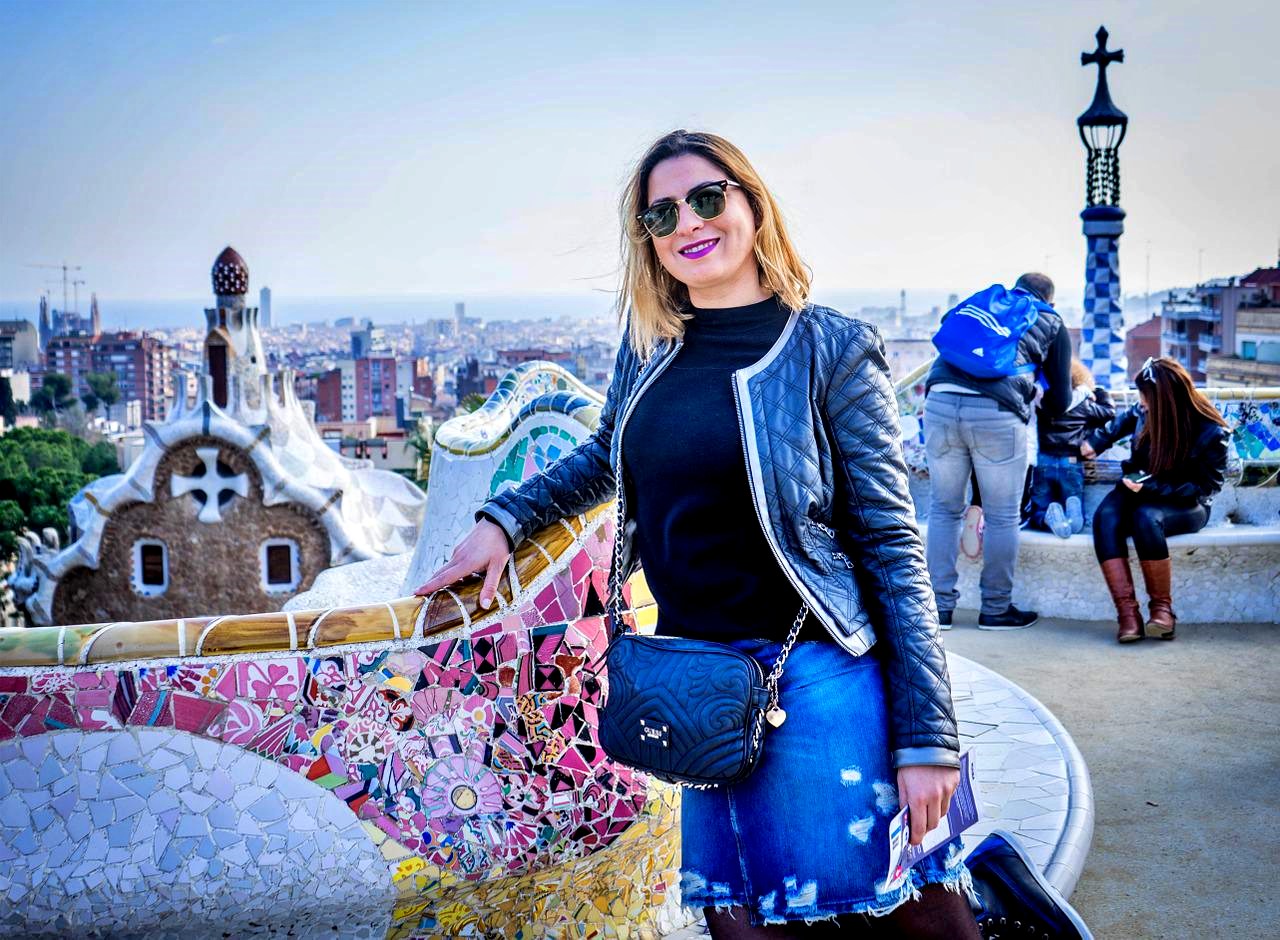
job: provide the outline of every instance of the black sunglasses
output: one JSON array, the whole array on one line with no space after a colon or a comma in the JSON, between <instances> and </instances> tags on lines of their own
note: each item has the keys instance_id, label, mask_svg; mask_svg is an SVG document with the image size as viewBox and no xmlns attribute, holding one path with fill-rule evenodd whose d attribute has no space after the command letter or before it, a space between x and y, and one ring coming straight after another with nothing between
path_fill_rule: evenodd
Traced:
<instances>
[{"instance_id":1,"label":"black sunglasses","mask_svg":"<svg viewBox=\"0 0 1280 940\"><path fill-rule=\"evenodd\" d=\"M679 216L679 205L682 201L701 219L709 221L719 217L725 210L727 202L727 189L731 186L741 188L739 183L724 179L718 181L703 183L691 189L683 199L666 199L658 201L636 217L653 237L660 238L672 235L678 226Z\"/></svg>"}]
</instances>

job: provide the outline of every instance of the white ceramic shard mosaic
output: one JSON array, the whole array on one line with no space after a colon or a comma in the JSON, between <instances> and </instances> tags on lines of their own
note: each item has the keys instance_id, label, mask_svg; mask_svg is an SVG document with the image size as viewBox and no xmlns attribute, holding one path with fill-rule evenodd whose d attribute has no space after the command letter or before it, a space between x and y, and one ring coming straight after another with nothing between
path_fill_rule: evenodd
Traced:
<instances>
[{"instance_id":1,"label":"white ceramic shard mosaic","mask_svg":"<svg viewBox=\"0 0 1280 940\"><path fill-rule=\"evenodd\" d=\"M164 730L133 728L116 732L57 731L0 744L0 894L6 899L0 921L11 936L72 936L221 937L292 930L294 936L383 937L388 927L394 893L387 864L347 805L319 786L280 765L232 745Z\"/></svg>"}]
</instances>

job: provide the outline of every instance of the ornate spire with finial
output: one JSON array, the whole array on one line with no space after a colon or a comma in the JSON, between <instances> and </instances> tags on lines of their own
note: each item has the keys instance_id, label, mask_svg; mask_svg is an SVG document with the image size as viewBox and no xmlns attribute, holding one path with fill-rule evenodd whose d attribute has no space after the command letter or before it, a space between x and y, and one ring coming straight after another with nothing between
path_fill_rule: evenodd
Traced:
<instances>
[{"instance_id":1,"label":"ornate spire with finial","mask_svg":"<svg viewBox=\"0 0 1280 940\"><path fill-rule=\"evenodd\" d=\"M227 246L215 260L211 273L214 295L225 296L245 295L248 291L249 273L246 262L232 247Z\"/></svg>"},{"instance_id":2,"label":"ornate spire with finial","mask_svg":"<svg viewBox=\"0 0 1280 940\"><path fill-rule=\"evenodd\" d=\"M1098 65L1098 79L1092 104L1077 119L1079 134L1088 152L1087 177L1087 205L1119 206L1120 189L1118 150L1127 132L1128 116L1115 105L1110 96L1105 70L1110 63L1124 62L1124 50L1107 50L1108 31L1103 26L1096 33L1097 45L1096 51L1081 53L1081 66Z\"/></svg>"},{"instance_id":3,"label":"ornate spire with finial","mask_svg":"<svg viewBox=\"0 0 1280 940\"><path fill-rule=\"evenodd\" d=\"M1114 105L1110 97L1106 74L1106 67L1113 62L1122 63L1124 59L1124 50L1110 51L1106 47L1109 34L1105 28L1101 26L1095 35L1098 45L1094 52L1081 53L1081 66L1098 65L1098 80L1093 101L1088 109L1077 120L1078 126L1107 125L1127 125L1128 117Z\"/></svg>"},{"instance_id":4,"label":"ornate spire with finial","mask_svg":"<svg viewBox=\"0 0 1280 940\"><path fill-rule=\"evenodd\" d=\"M1119 148L1126 134L1129 119L1111 100L1106 75L1107 65L1124 61L1124 50L1107 50L1108 32L1103 26L1096 33L1097 49L1081 54L1081 66L1098 65L1097 85L1091 106L1077 118L1078 131L1087 151L1086 178L1086 207L1081 214L1087 244L1086 277L1079 357L1100 387L1121 388L1127 383L1127 365L1125 357L1125 336L1119 262L1119 239L1124 230L1125 211L1120 206Z\"/></svg>"}]
</instances>

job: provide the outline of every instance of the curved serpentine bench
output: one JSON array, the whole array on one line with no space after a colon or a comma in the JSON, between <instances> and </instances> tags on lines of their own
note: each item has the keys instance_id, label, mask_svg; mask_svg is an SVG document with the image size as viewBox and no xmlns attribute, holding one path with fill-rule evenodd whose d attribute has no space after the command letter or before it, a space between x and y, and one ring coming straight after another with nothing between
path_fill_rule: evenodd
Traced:
<instances>
[{"instance_id":1,"label":"curved serpentine bench","mask_svg":"<svg viewBox=\"0 0 1280 940\"><path fill-rule=\"evenodd\" d=\"M348 937L590 932L656 937L689 922L676 890L678 795L604 759L594 739L595 711L604 695L602 606L612 533L606 505L548 527L518 548L501 580L497 610L478 610L479 579L471 578L428 599L355 591L359 603L251 615L0 630L0 895L6 899L0 922L26 935L60 935L88 928L184 936L242 934L276 927ZM477 496L522 478L587 432L597 403L560 372L541 380L525 371L488 415L469 420L480 443L437 450L430 500L465 526ZM1088 843L1083 786L1069 789L1060 839L1050 821L1063 794L1057 780L1087 780L1080 770L1055 777L1047 734L1064 754L1065 740L1021 691L957 659L957 697L986 707L967 732L992 760L993 798L1016 801L998 788L1018 777L1024 810L1054 804L1026 818L1024 832L1042 836L1044 863L1072 882ZM452 543L451 533L437 529L417 566ZM634 584L625 593L641 625L653 620ZM417 575L379 559L372 566L410 585ZM485 421L509 418L524 427L507 433ZM326 573L329 581L363 573L354 565ZM464 459L484 472L464 474Z\"/></svg>"}]
</instances>

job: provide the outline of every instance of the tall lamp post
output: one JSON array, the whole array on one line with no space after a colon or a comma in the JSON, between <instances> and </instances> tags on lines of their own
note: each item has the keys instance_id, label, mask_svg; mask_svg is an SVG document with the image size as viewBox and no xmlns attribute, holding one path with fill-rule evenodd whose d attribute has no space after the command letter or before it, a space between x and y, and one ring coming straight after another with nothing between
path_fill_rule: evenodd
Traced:
<instances>
[{"instance_id":1,"label":"tall lamp post","mask_svg":"<svg viewBox=\"0 0 1280 940\"><path fill-rule=\"evenodd\" d=\"M1100 27L1096 35L1098 44L1095 51L1081 54L1081 66L1098 65L1097 85L1091 106L1076 119L1080 136L1087 150L1086 207L1081 214L1087 244L1086 279L1080 349L1080 358L1100 386L1107 388L1124 387L1128 381L1118 254L1119 237L1123 233L1125 212L1120 206L1120 176L1118 151L1127 131L1128 117L1113 104L1109 92L1105 68L1113 62L1124 62L1123 50L1110 51L1106 48L1108 37L1105 27Z\"/></svg>"}]
</instances>

